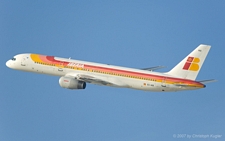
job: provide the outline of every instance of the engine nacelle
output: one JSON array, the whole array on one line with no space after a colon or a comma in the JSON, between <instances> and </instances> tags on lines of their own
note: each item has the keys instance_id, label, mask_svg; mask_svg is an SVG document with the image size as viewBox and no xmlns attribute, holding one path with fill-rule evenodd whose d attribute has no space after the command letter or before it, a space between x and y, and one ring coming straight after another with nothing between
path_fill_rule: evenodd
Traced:
<instances>
[{"instance_id":1,"label":"engine nacelle","mask_svg":"<svg viewBox=\"0 0 225 141\"><path fill-rule=\"evenodd\" d=\"M76 80L76 79L68 77L61 77L59 80L59 85L64 88L71 89L85 89L86 87L86 82Z\"/></svg>"}]
</instances>

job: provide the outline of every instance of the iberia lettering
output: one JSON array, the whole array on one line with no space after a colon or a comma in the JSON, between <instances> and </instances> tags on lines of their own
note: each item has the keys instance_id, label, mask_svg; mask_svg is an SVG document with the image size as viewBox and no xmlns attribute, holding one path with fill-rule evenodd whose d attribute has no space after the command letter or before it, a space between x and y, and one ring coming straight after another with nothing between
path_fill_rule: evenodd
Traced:
<instances>
[{"instance_id":1,"label":"iberia lettering","mask_svg":"<svg viewBox=\"0 0 225 141\"><path fill-rule=\"evenodd\" d=\"M66 66L75 67L77 67L84 68L84 64L77 63L71 62Z\"/></svg>"}]
</instances>

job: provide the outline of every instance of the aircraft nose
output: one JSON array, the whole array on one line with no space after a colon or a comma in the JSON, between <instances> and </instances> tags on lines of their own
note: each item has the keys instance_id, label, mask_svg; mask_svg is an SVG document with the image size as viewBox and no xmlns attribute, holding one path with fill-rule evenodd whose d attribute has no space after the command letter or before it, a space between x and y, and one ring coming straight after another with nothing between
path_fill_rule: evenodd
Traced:
<instances>
[{"instance_id":1,"label":"aircraft nose","mask_svg":"<svg viewBox=\"0 0 225 141\"><path fill-rule=\"evenodd\" d=\"M11 65L9 64L11 64L10 61L7 61L6 64L6 66L10 68Z\"/></svg>"}]
</instances>

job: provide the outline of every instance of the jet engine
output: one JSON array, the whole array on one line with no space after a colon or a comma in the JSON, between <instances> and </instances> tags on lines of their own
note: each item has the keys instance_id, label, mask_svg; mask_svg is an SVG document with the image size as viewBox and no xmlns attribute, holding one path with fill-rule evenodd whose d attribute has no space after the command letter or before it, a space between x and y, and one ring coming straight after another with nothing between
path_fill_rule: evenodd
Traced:
<instances>
[{"instance_id":1,"label":"jet engine","mask_svg":"<svg viewBox=\"0 0 225 141\"><path fill-rule=\"evenodd\" d=\"M85 89L86 87L86 82L76 80L76 79L70 77L66 77L64 76L60 78L59 81L59 85L64 88L71 89Z\"/></svg>"}]
</instances>

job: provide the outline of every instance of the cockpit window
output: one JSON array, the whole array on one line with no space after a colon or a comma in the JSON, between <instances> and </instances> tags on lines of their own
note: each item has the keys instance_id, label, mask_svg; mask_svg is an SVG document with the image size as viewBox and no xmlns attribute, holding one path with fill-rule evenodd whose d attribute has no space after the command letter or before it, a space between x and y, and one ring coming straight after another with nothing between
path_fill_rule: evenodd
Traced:
<instances>
[{"instance_id":1,"label":"cockpit window","mask_svg":"<svg viewBox=\"0 0 225 141\"><path fill-rule=\"evenodd\" d=\"M17 59L15 58L10 59L14 61Z\"/></svg>"}]
</instances>

